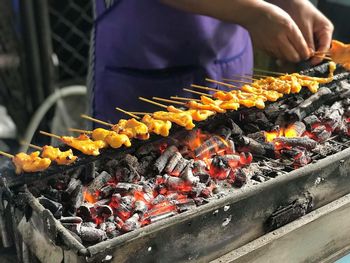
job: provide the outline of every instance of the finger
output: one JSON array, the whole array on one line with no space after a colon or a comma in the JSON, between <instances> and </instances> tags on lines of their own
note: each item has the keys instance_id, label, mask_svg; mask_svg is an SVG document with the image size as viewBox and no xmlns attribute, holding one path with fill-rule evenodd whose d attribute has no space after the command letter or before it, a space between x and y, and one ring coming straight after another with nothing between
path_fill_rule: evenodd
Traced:
<instances>
[{"instance_id":1,"label":"finger","mask_svg":"<svg viewBox=\"0 0 350 263\"><path fill-rule=\"evenodd\" d=\"M309 49L309 52L311 52L311 54L315 51L315 47L314 38L312 27L311 25L308 25L302 29L301 30L307 45Z\"/></svg>"},{"instance_id":2,"label":"finger","mask_svg":"<svg viewBox=\"0 0 350 263\"><path fill-rule=\"evenodd\" d=\"M299 54L289 39L288 35L287 37L286 35L279 43L279 53L281 53L283 58L288 61L291 62L296 63L300 61L301 59L301 58Z\"/></svg>"},{"instance_id":3,"label":"finger","mask_svg":"<svg viewBox=\"0 0 350 263\"><path fill-rule=\"evenodd\" d=\"M317 43L317 49L316 51L322 54L327 52L329 49L331 45L333 30L331 27L327 27L317 32L315 32L315 40ZM313 59L312 57L311 63L314 65L319 63L322 61L322 57L314 57Z\"/></svg>"},{"instance_id":4,"label":"finger","mask_svg":"<svg viewBox=\"0 0 350 263\"><path fill-rule=\"evenodd\" d=\"M311 54L310 55L310 50L308 45L304 37L299 28L296 27L292 28L292 29L290 34L288 34L288 38L290 42L291 43L298 54L300 59L296 62L298 62L301 60L305 60L309 58Z\"/></svg>"}]
</instances>

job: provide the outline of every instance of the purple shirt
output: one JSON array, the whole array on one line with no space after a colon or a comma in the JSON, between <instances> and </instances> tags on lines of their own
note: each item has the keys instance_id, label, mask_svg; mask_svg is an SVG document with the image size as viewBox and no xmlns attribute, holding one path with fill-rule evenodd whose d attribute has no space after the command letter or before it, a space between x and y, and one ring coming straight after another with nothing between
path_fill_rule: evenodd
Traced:
<instances>
[{"instance_id":1,"label":"purple shirt","mask_svg":"<svg viewBox=\"0 0 350 263\"><path fill-rule=\"evenodd\" d=\"M113 109L117 106L130 111L153 111L159 109L138 100L138 96L148 97L157 96L167 98L172 95L192 96L190 93L185 93L182 89L190 86L191 83L204 84L204 78L209 77L219 80L224 77L230 77L234 74L251 73L253 62L251 42L248 32L240 26L226 23L209 17L183 12L167 6L156 0L121 0L115 2L111 7L106 8L105 1L96 1L96 17L94 33L93 80L93 113L96 117L104 120L115 121L122 116Z\"/></svg>"}]
</instances>

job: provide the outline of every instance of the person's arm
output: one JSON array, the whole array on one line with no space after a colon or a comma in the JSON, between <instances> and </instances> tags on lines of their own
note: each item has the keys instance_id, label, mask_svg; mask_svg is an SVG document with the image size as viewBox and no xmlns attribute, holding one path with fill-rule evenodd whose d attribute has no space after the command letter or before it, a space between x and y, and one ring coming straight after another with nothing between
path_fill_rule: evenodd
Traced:
<instances>
[{"instance_id":1,"label":"person's arm","mask_svg":"<svg viewBox=\"0 0 350 263\"><path fill-rule=\"evenodd\" d=\"M272 55L280 59L296 62L310 57L311 53L300 30L289 14L284 11L280 8L274 5L261 0L172 0L161 0L162 2L182 10L198 14L210 16L228 22L238 24L246 28L249 32L256 47L260 48Z\"/></svg>"},{"instance_id":2,"label":"person's arm","mask_svg":"<svg viewBox=\"0 0 350 263\"><path fill-rule=\"evenodd\" d=\"M308 0L270 0L269 2L276 5L280 7L284 10L291 16L298 26L302 33L309 47L316 51L323 52L327 52L330 47L334 28L331 22ZM312 63L315 64L320 63L322 59L316 57L312 59Z\"/></svg>"}]
</instances>

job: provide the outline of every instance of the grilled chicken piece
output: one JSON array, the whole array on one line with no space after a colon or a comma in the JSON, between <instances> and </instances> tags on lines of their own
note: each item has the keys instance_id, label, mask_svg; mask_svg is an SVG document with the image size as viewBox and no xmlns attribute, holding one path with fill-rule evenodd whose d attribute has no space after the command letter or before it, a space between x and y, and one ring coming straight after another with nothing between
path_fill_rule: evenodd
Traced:
<instances>
[{"instance_id":1,"label":"grilled chicken piece","mask_svg":"<svg viewBox=\"0 0 350 263\"><path fill-rule=\"evenodd\" d=\"M185 111L177 108L173 106L168 106L167 110L170 112L178 113L180 112L190 114L193 120L198 121L203 121L207 119L209 117L215 114L215 111L205 110L190 109Z\"/></svg>"},{"instance_id":2,"label":"grilled chicken piece","mask_svg":"<svg viewBox=\"0 0 350 263\"><path fill-rule=\"evenodd\" d=\"M62 142L78 150L87 155L91 155L96 156L100 154L100 149L105 148L107 147L107 143L101 140L92 141L87 135L83 134L82 134L77 137L77 138L69 136L62 136L61 139Z\"/></svg>"},{"instance_id":3,"label":"grilled chicken piece","mask_svg":"<svg viewBox=\"0 0 350 263\"><path fill-rule=\"evenodd\" d=\"M329 49L330 56L334 62L340 64L348 70L350 70L350 44L345 44L341 42L336 40L332 40L332 43L330 51Z\"/></svg>"},{"instance_id":4,"label":"grilled chicken piece","mask_svg":"<svg viewBox=\"0 0 350 263\"><path fill-rule=\"evenodd\" d=\"M78 156L74 156L72 150L70 149L66 151L62 152L59 148L57 148L50 146L47 145L43 147L43 149L41 155L43 158L47 158L55 162L59 165L68 165L76 161L77 157Z\"/></svg>"},{"instance_id":5,"label":"grilled chicken piece","mask_svg":"<svg viewBox=\"0 0 350 263\"><path fill-rule=\"evenodd\" d=\"M160 120L152 118L150 115L146 114L142 119L142 122L147 125L149 133L150 132L152 132L158 135L160 135L166 137L169 135L169 132L172 126L172 124L170 121L166 120Z\"/></svg>"},{"instance_id":6,"label":"grilled chicken piece","mask_svg":"<svg viewBox=\"0 0 350 263\"><path fill-rule=\"evenodd\" d=\"M101 128L96 128L98 129L93 130L92 135L93 140L97 141L99 140L104 141L110 146L113 148L119 148L123 145L127 147L128 147L132 146L130 140L128 136L124 134L119 134L114 131Z\"/></svg>"},{"instance_id":7,"label":"grilled chicken piece","mask_svg":"<svg viewBox=\"0 0 350 263\"><path fill-rule=\"evenodd\" d=\"M48 158L43 158L39 157L40 153L39 151L35 151L30 154L23 153L19 153L12 158L13 162L15 166L16 170L15 169L16 174L19 174L23 172L37 172L45 170L50 166L51 162L52 161Z\"/></svg>"},{"instance_id":8,"label":"grilled chicken piece","mask_svg":"<svg viewBox=\"0 0 350 263\"><path fill-rule=\"evenodd\" d=\"M124 134L128 136L130 138L136 138L142 140L146 140L150 137L149 133L148 128L144 123L138 121L134 118L127 120L123 119L119 120L118 124L114 125L111 130L113 130L119 134Z\"/></svg>"},{"instance_id":9,"label":"grilled chicken piece","mask_svg":"<svg viewBox=\"0 0 350 263\"><path fill-rule=\"evenodd\" d=\"M188 130L192 130L195 126L193 123L193 119L191 115L185 112L179 112L177 113L173 112L159 111L153 113L153 118L165 121L168 121L173 122L183 127Z\"/></svg>"}]
</instances>

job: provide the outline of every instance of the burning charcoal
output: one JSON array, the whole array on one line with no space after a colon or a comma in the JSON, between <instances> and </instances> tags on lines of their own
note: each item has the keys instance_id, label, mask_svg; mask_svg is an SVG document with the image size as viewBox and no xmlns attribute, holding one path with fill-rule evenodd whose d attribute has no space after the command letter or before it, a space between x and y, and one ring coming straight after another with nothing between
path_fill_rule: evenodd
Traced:
<instances>
[{"instance_id":1,"label":"burning charcoal","mask_svg":"<svg viewBox=\"0 0 350 263\"><path fill-rule=\"evenodd\" d=\"M216 155L212 160L210 167L209 174L210 172L211 177L220 180L225 180L228 175L231 169L229 164L226 158L222 156Z\"/></svg>"},{"instance_id":2,"label":"burning charcoal","mask_svg":"<svg viewBox=\"0 0 350 263\"><path fill-rule=\"evenodd\" d=\"M232 132L232 131L229 127L225 126L221 126L216 130L215 134L226 140L231 136Z\"/></svg>"},{"instance_id":3,"label":"burning charcoal","mask_svg":"<svg viewBox=\"0 0 350 263\"><path fill-rule=\"evenodd\" d=\"M260 143L251 138L245 136L241 136L243 137L239 138L238 143L237 143L240 148L241 151L247 151L253 153L253 154L264 155L266 154L265 145L265 144Z\"/></svg>"},{"instance_id":4,"label":"burning charcoal","mask_svg":"<svg viewBox=\"0 0 350 263\"><path fill-rule=\"evenodd\" d=\"M235 138L238 137L242 136L243 132L241 128L231 119L227 119L227 125L231 130L231 137Z\"/></svg>"},{"instance_id":5,"label":"burning charcoal","mask_svg":"<svg viewBox=\"0 0 350 263\"><path fill-rule=\"evenodd\" d=\"M166 201L166 197L164 195L160 194L158 195L153 199L152 204L153 205L159 204L160 203L164 201L165 199Z\"/></svg>"},{"instance_id":6,"label":"burning charcoal","mask_svg":"<svg viewBox=\"0 0 350 263\"><path fill-rule=\"evenodd\" d=\"M144 204L146 203L140 200L136 200L138 201L135 201L134 206L135 206L134 208L134 212L138 213L142 215L148 210L148 208L146 204Z\"/></svg>"},{"instance_id":7,"label":"burning charcoal","mask_svg":"<svg viewBox=\"0 0 350 263\"><path fill-rule=\"evenodd\" d=\"M60 221L64 227L73 232L77 234L80 232L81 225L82 221L82 218L78 217L63 217L59 219L61 220Z\"/></svg>"},{"instance_id":8,"label":"burning charcoal","mask_svg":"<svg viewBox=\"0 0 350 263\"><path fill-rule=\"evenodd\" d=\"M120 182L116 185L115 190L116 192L121 194L125 194L128 193L133 190L142 191L142 186L137 184L129 183Z\"/></svg>"},{"instance_id":9,"label":"burning charcoal","mask_svg":"<svg viewBox=\"0 0 350 263\"><path fill-rule=\"evenodd\" d=\"M165 175L164 177L165 179L165 183L166 185L169 189L170 190L187 192L191 190L191 183L186 181L183 179L182 178Z\"/></svg>"},{"instance_id":10,"label":"burning charcoal","mask_svg":"<svg viewBox=\"0 0 350 263\"><path fill-rule=\"evenodd\" d=\"M305 117L303 120L303 121L308 129L312 129L310 128L315 124L320 122L319 118L318 117L314 115L312 115Z\"/></svg>"},{"instance_id":11,"label":"burning charcoal","mask_svg":"<svg viewBox=\"0 0 350 263\"><path fill-rule=\"evenodd\" d=\"M195 197L194 200L197 206L200 206L205 204L209 202L210 201L202 197Z\"/></svg>"},{"instance_id":12,"label":"burning charcoal","mask_svg":"<svg viewBox=\"0 0 350 263\"><path fill-rule=\"evenodd\" d=\"M283 147L283 145L294 147L298 147L296 146L302 147L308 150L311 150L315 148L317 144L317 142L307 137L290 138L282 137L278 137L274 139L273 142L278 143L279 143L280 147L284 148Z\"/></svg>"},{"instance_id":13,"label":"burning charcoal","mask_svg":"<svg viewBox=\"0 0 350 263\"><path fill-rule=\"evenodd\" d=\"M95 192L99 190L112 179L112 176L108 173L105 171L101 172L96 178L94 178L92 182L88 185L87 190L90 194L94 194Z\"/></svg>"},{"instance_id":14,"label":"burning charcoal","mask_svg":"<svg viewBox=\"0 0 350 263\"><path fill-rule=\"evenodd\" d=\"M71 179L65 191L69 194L71 194L76 188L82 184L81 181L74 178L71 178Z\"/></svg>"},{"instance_id":15,"label":"burning charcoal","mask_svg":"<svg viewBox=\"0 0 350 263\"><path fill-rule=\"evenodd\" d=\"M115 189L115 185L107 185L105 186L100 189L99 198L105 198L109 197L114 193Z\"/></svg>"},{"instance_id":16,"label":"burning charcoal","mask_svg":"<svg viewBox=\"0 0 350 263\"><path fill-rule=\"evenodd\" d=\"M38 200L43 207L47 209L53 214L55 218L60 218L62 215L62 208L63 210L62 204L59 203L49 199L43 196L42 196L38 198Z\"/></svg>"},{"instance_id":17,"label":"burning charcoal","mask_svg":"<svg viewBox=\"0 0 350 263\"><path fill-rule=\"evenodd\" d=\"M208 173L206 169L207 167L206 163L202 160L198 160L193 163L193 172L195 176L200 176L202 174L206 174Z\"/></svg>"},{"instance_id":18,"label":"burning charcoal","mask_svg":"<svg viewBox=\"0 0 350 263\"><path fill-rule=\"evenodd\" d=\"M99 229L104 230L102 231L106 232L106 228L107 226L105 222L103 222L99 224Z\"/></svg>"},{"instance_id":19,"label":"burning charcoal","mask_svg":"<svg viewBox=\"0 0 350 263\"><path fill-rule=\"evenodd\" d=\"M126 220L122 227L122 231L127 232L129 232L137 229L141 227L141 223L139 221L140 217L136 212L133 216Z\"/></svg>"},{"instance_id":20,"label":"burning charcoal","mask_svg":"<svg viewBox=\"0 0 350 263\"><path fill-rule=\"evenodd\" d=\"M106 171L110 174L114 174L118 166L119 162L120 161L116 160L112 159L114 160L109 160L105 165L105 167Z\"/></svg>"},{"instance_id":21,"label":"burning charcoal","mask_svg":"<svg viewBox=\"0 0 350 263\"><path fill-rule=\"evenodd\" d=\"M188 160L184 159L186 158L181 158L177 164L176 166L171 173L172 176L179 176L184 169L187 165L188 164Z\"/></svg>"},{"instance_id":22,"label":"burning charcoal","mask_svg":"<svg viewBox=\"0 0 350 263\"><path fill-rule=\"evenodd\" d=\"M265 132L263 131L259 131L257 132L248 134L247 137L248 137L260 143L266 142L265 141Z\"/></svg>"},{"instance_id":23,"label":"burning charcoal","mask_svg":"<svg viewBox=\"0 0 350 263\"><path fill-rule=\"evenodd\" d=\"M96 214L100 217L105 218L103 219L109 218L112 214L113 216L113 211L111 207L107 205L103 205L96 207Z\"/></svg>"},{"instance_id":24,"label":"burning charcoal","mask_svg":"<svg viewBox=\"0 0 350 263\"><path fill-rule=\"evenodd\" d=\"M207 198L212 196L215 189L216 189L216 185L213 183L203 189L202 190L200 194L201 197Z\"/></svg>"},{"instance_id":25,"label":"burning charcoal","mask_svg":"<svg viewBox=\"0 0 350 263\"><path fill-rule=\"evenodd\" d=\"M306 127L304 123L299 121L297 121L289 125L288 126L285 131L286 136L289 137L298 137L302 136L305 131L306 131Z\"/></svg>"},{"instance_id":26,"label":"burning charcoal","mask_svg":"<svg viewBox=\"0 0 350 263\"><path fill-rule=\"evenodd\" d=\"M183 179L187 182L188 182L192 185L193 185L199 182L200 180L199 178L194 176L192 170L192 163L190 162L183 171L180 176Z\"/></svg>"},{"instance_id":27,"label":"burning charcoal","mask_svg":"<svg viewBox=\"0 0 350 263\"><path fill-rule=\"evenodd\" d=\"M299 120L299 121L303 120L306 116L318 109L321 105L328 101L332 92L329 88L323 87L321 87L318 91L318 92L312 95L296 107L292 109L287 112L289 116L293 119Z\"/></svg>"},{"instance_id":28,"label":"burning charcoal","mask_svg":"<svg viewBox=\"0 0 350 263\"><path fill-rule=\"evenodd\" d=\"M81 226L80 232L80 236L81 238L84 242L88 242L95 243L103 241L103 240L107 239L106 233L103 230L97 229L93 227Z\"/></svg>"},{"instance_id":29,"label":"burning charcoal","mask_svg":"<svg viewBox=\"0 0 350 263\"><path fill-rule=\"evenodd\" d=\"M208 174L209 179L208 182L204 183L199 183L192 187L192 189L190 195L192 197L197 197L201 195L204 190L207 186L207 185L209 186L210 181L210 177Z\"/></svg>"},{"instance_id":30,"label":"burning charcoal","mask_svg":"<svg viewBox=\"0 0 350 263\"><path fill-rule=\"evenodd\" d=\"M158 173L161 173L165 168L170 158L178 151L177 147L172 145L173 146L168 147L161 155L156 161L154 165L155 168Z\"/></svg>"},{"instance_id":31,"label":"burning charcoal","mask_svg":"<svg viewBox=\"0 0 350 263\"><path fill-rule=\"evenodd\" d=\"M96 228L97 226L98 225L93 222L84 222L83 221L82 226L87 227Z\"/></svg>"},{"instance_id":32,"label":"burning charcoal","mask_svg":"<svg viewBox=\"0 0 350 263\"><path fill-rule=\"evenodd\" d=\"M217 152L224 150L227 148L227 142L220 137L215 135L211 137L198 147L194 150L195 157L198 158L202 158L200 159L207 157L207 158L212 156L213 155L217 154Z\"/></svg>"},{"instance_id":33,"label":"burning charcoal","mask_svg":"<svg viewBox=\"0 0 350 263\"><path fill-rule=\"evenodd\" d=\"M327 127L323 125L319 125L311 131L314 136L315 134L316 140L322 142L326 140L331 137L332 133L332 132L327 130Z\"/></svg>"},{"instance_id":34,"label":"burning charcoal","mask_svg":"<svg viewBox=\"0 0 350 263\"><path fill-rule=\"evenodd\" d=\"M181 159L183 159L181 154L179 152L175 152L172 157L170 157L167 164L165 168L165 172L169 174L171 174L174 169L177 165Z\"/></svg>"},{"instance_id":35,"label":"burning charcoal","mask_svg":"<svg viewBox=\"0 0 350 263\"><path fill-rule=\"evenodd\" d=\"M92 217L91 209L93 209L94 205L89 203L83 203L77 210L77 216L81 217L84 221L89 221L93 218Z\"/></svg>"},{"instance_id":36,"label":"burning charcoal","mask_svg":"<svg viewBox=\"0 0 350 263\"><path fill-rule=\"evenodd\" d=\"M155 223L166 218L172 217L173 216L177 214L178 213L174 211L170 211L162 214L159 214L151 216L148 218L147 218L150 224Z\"/></svg>"},{"instance_id":37,"label":"burning charcoal","mask_svg":"<svg viewBox=\"0 0 350 263\"><path fill-rule=\"evenodd\" d=\"M282 149L281 154L290 158L293 160L293 163L296 168L299 167L301 167L306 165L311 162L311 158L308 154L306 150L295 147L293 149L287 150L283 150Z\"/></svg>"},{"instance_id":38,"label":"burning charcoal","mask_svg":"<svg viewBox=\"0 0 350 263\"><path fill-rule=\"evenodd\" d=\"M241 169L237 169L235 172L235 179L233 185L239 188L241 188L247 181L247 176L243 170Z\"/></svg>"}]
</instances>

